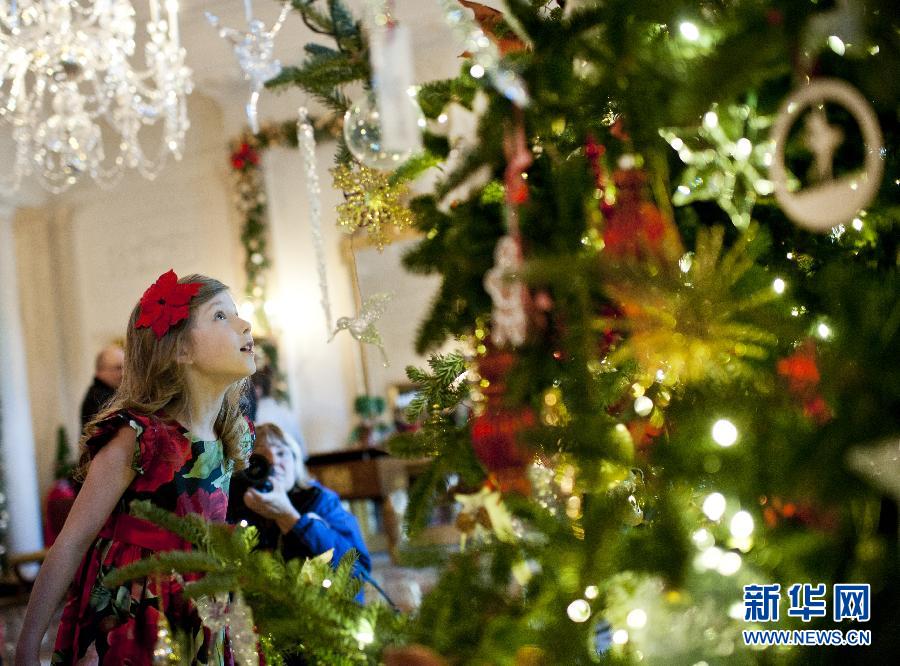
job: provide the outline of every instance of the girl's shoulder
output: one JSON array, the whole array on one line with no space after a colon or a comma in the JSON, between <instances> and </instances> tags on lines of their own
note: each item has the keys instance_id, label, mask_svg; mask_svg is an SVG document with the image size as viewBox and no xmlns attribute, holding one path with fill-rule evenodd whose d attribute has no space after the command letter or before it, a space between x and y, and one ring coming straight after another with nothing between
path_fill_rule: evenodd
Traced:
<instances>
[{"instance_id":1,"label":"girl's shoulder","mask_svg":"<svg viewBox=\"0 0 900 666\"><path fill-rule=\"evenodd\" d=\"M240 447L241 457L246 460L252 452L256 437L255 428L253 423L247 415L242 415L240 419Z\"/></svg>"},{"instance_id":2,"label":"girl's shoulder","mask_svg":"<svg viewBox=\"0 0 900 666\"><path fill-rule=\"evenodd\" d=\"M132 409L123 408L112 412L94 424L96 428L96 435L111 431L115 432L128 425L133 428L137 425L145 429L165 429L175 431L184 431L178 422L168 418L163 412L151 413L145 413Z\"/></svg>"},{"instance_id":3,"label":"girl's shoulder","mask_svg":"<svg viewBox=\"0 0 900 666\"><path fill-rule=\"evenodd\" d=\"M191 460L195 448L185 429L176 421L167 417L164 413L148 414L129 409L120 409L105 416L96 423L94 431L85 443L89 459L93 459L99 450L126 428L133 430L135 441L131 467L138 475L133 488L142 491L154 491L162 484L170 482L178 471Z\"/></svg>"},{"instance_id":4,"label":"girl's shoulder","mask_svg":"<svg viewBox=\"0 0 900 666\"><path fill-rule=\"evenodd\" d=\"M161 437L183 437L183 428L176 422L166 418L162 413L148 414L129 409L119 409L107 415L93 424L93 429L90 433L85 443L88 454L92 457L124 428L131 428L135 433L136 439L139 445L145 439L150 438L157 439Z\"/></svg>"}]
</instances>

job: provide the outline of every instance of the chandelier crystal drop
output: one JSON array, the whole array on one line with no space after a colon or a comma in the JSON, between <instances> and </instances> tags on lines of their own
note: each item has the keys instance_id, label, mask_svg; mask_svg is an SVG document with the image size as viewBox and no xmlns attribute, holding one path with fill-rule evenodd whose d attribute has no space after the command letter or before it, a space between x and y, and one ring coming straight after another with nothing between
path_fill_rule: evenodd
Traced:
<instances>
[{"instance_id":1,"label":"chandelier crystal drop","mask_svg":"<svg viewBox=\"0 0 900 666\"><path fill-rule=\"evenodd\" d=\"M106 188L119 181L125 168L133 168L151 180L162 170L170 153L180 160L188 127L186 99L192 88L192 79L178 35L178 0L149 0L149 18L143 43L143 69L136 69L136 15L130 0L0 0L0 119L11 127L16 152L11 178L4 176L5 184L17 188L23 178L34 174L49 191L59 193L88 175ZM148 157L141 143L148 139L157 146Z\"/></svg>"}]
</instances>

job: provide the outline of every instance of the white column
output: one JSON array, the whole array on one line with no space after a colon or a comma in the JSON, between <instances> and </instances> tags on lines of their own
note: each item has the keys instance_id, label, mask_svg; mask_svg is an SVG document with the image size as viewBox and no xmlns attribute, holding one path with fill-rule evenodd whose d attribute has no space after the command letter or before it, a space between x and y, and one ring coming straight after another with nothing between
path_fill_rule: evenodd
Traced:
<instances>
[{"instance_id":1,"label":"white column","mask_svg":"<svg viewBox=\"0 0 900 666\"><path fill-rule=\"evenodd\" d=\"M13 221L14 207L0 204L0 461L2 465L6 506L9 516L7 532L7 547L12 554L38 550L43 547L40 504L35 461L35 446L32 425L17 274Z\"/></svg>"}]
</instances>

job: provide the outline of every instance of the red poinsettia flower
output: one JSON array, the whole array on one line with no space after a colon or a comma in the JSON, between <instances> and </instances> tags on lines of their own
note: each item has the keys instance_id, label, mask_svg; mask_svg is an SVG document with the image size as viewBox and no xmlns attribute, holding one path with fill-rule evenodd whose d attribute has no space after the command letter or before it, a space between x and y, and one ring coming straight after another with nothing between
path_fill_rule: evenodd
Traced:
<instances>
[{"instance_id":1,"label":"red poinsettia flower","mask_svg":"<svg viewBox=\"0 0 900 666\"><path fill-rule=\"evenodd\" d=\"M172 481L175 474L187 463L191 456L191 442L182 435L175 435L160 425L150 424L143 432L140 445L142 473L136 479L134 483L134 489L139 492L154 492L161 486Z\"/></svg>"},{"instance_id":2,"label":"red poinsettia flower","mask_svg":"<svg viewBox=\"0 0 900 666\"><path fill-rule=\"evenodd\" d=\"M140 301L140 316L135 324L136 328L151 327L158 340L162 338L172 326L180 322L188 317L190 300L199 291L201 284L196 282L192 283L179 284L177 275L171 269L159 277L157 281L146 290Z\"/></svg>"},{"instance_id":3,"label":"red poinsettia flower","mask_svg":"<svg viewBox=\"0 0 900 666\"><path fill-rule=\"evenodd\" d=\"M178 497L176 508L176 515L187 515L191 513L199 514L211 521L224 522L226 517L228 498L224 491L216 488L212 493L200 488L191 495L183 494Z\"/></svg>"},{"instance_id":4,"label":"red poinsettia flower","mask_svg":"<svg viewBox=\"0 0 900 666\"><path fill-rule=\"evenodd\" d=\"M237 150L232 154L231 159L232 167L236 170L243 170L249 164L254 166L259 164L259 155L257 151L247 143L243 142Z\"/></svg>"}]
</instances>

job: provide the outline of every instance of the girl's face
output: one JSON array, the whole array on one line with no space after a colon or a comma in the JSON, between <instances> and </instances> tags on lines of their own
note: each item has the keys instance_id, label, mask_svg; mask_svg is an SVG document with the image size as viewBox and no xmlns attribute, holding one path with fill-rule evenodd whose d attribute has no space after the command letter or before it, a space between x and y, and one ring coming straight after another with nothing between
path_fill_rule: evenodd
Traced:
<instances>
[{"instance_id":1,"label":"girl's face","mask_svg":"<svg viewBox=\"0 0 900 666\"><path fill-rule=\"evenodd\" d=\"M296 479L295 460L289 447L277 439L268 437L263 440L257 440L255 445L254 452L264 456L272 466L270 477L277 481L284 489L289 489L294 486Z\"/></svg>"},{"instance_id":2,"label":"girl's face","mask_svg":"<svg viewBox=\"0 0 900 666\"><path fill-rule=\"evenodd\" d=\"M190 371L216 383L220 383L227 386L252 374L256 369L250 323L239 317L235 303L228 292L222 292L200 306L195 313L193 325L189 332L190 340L190 349L186 356Z\"/></svg>"}]
</instances>

